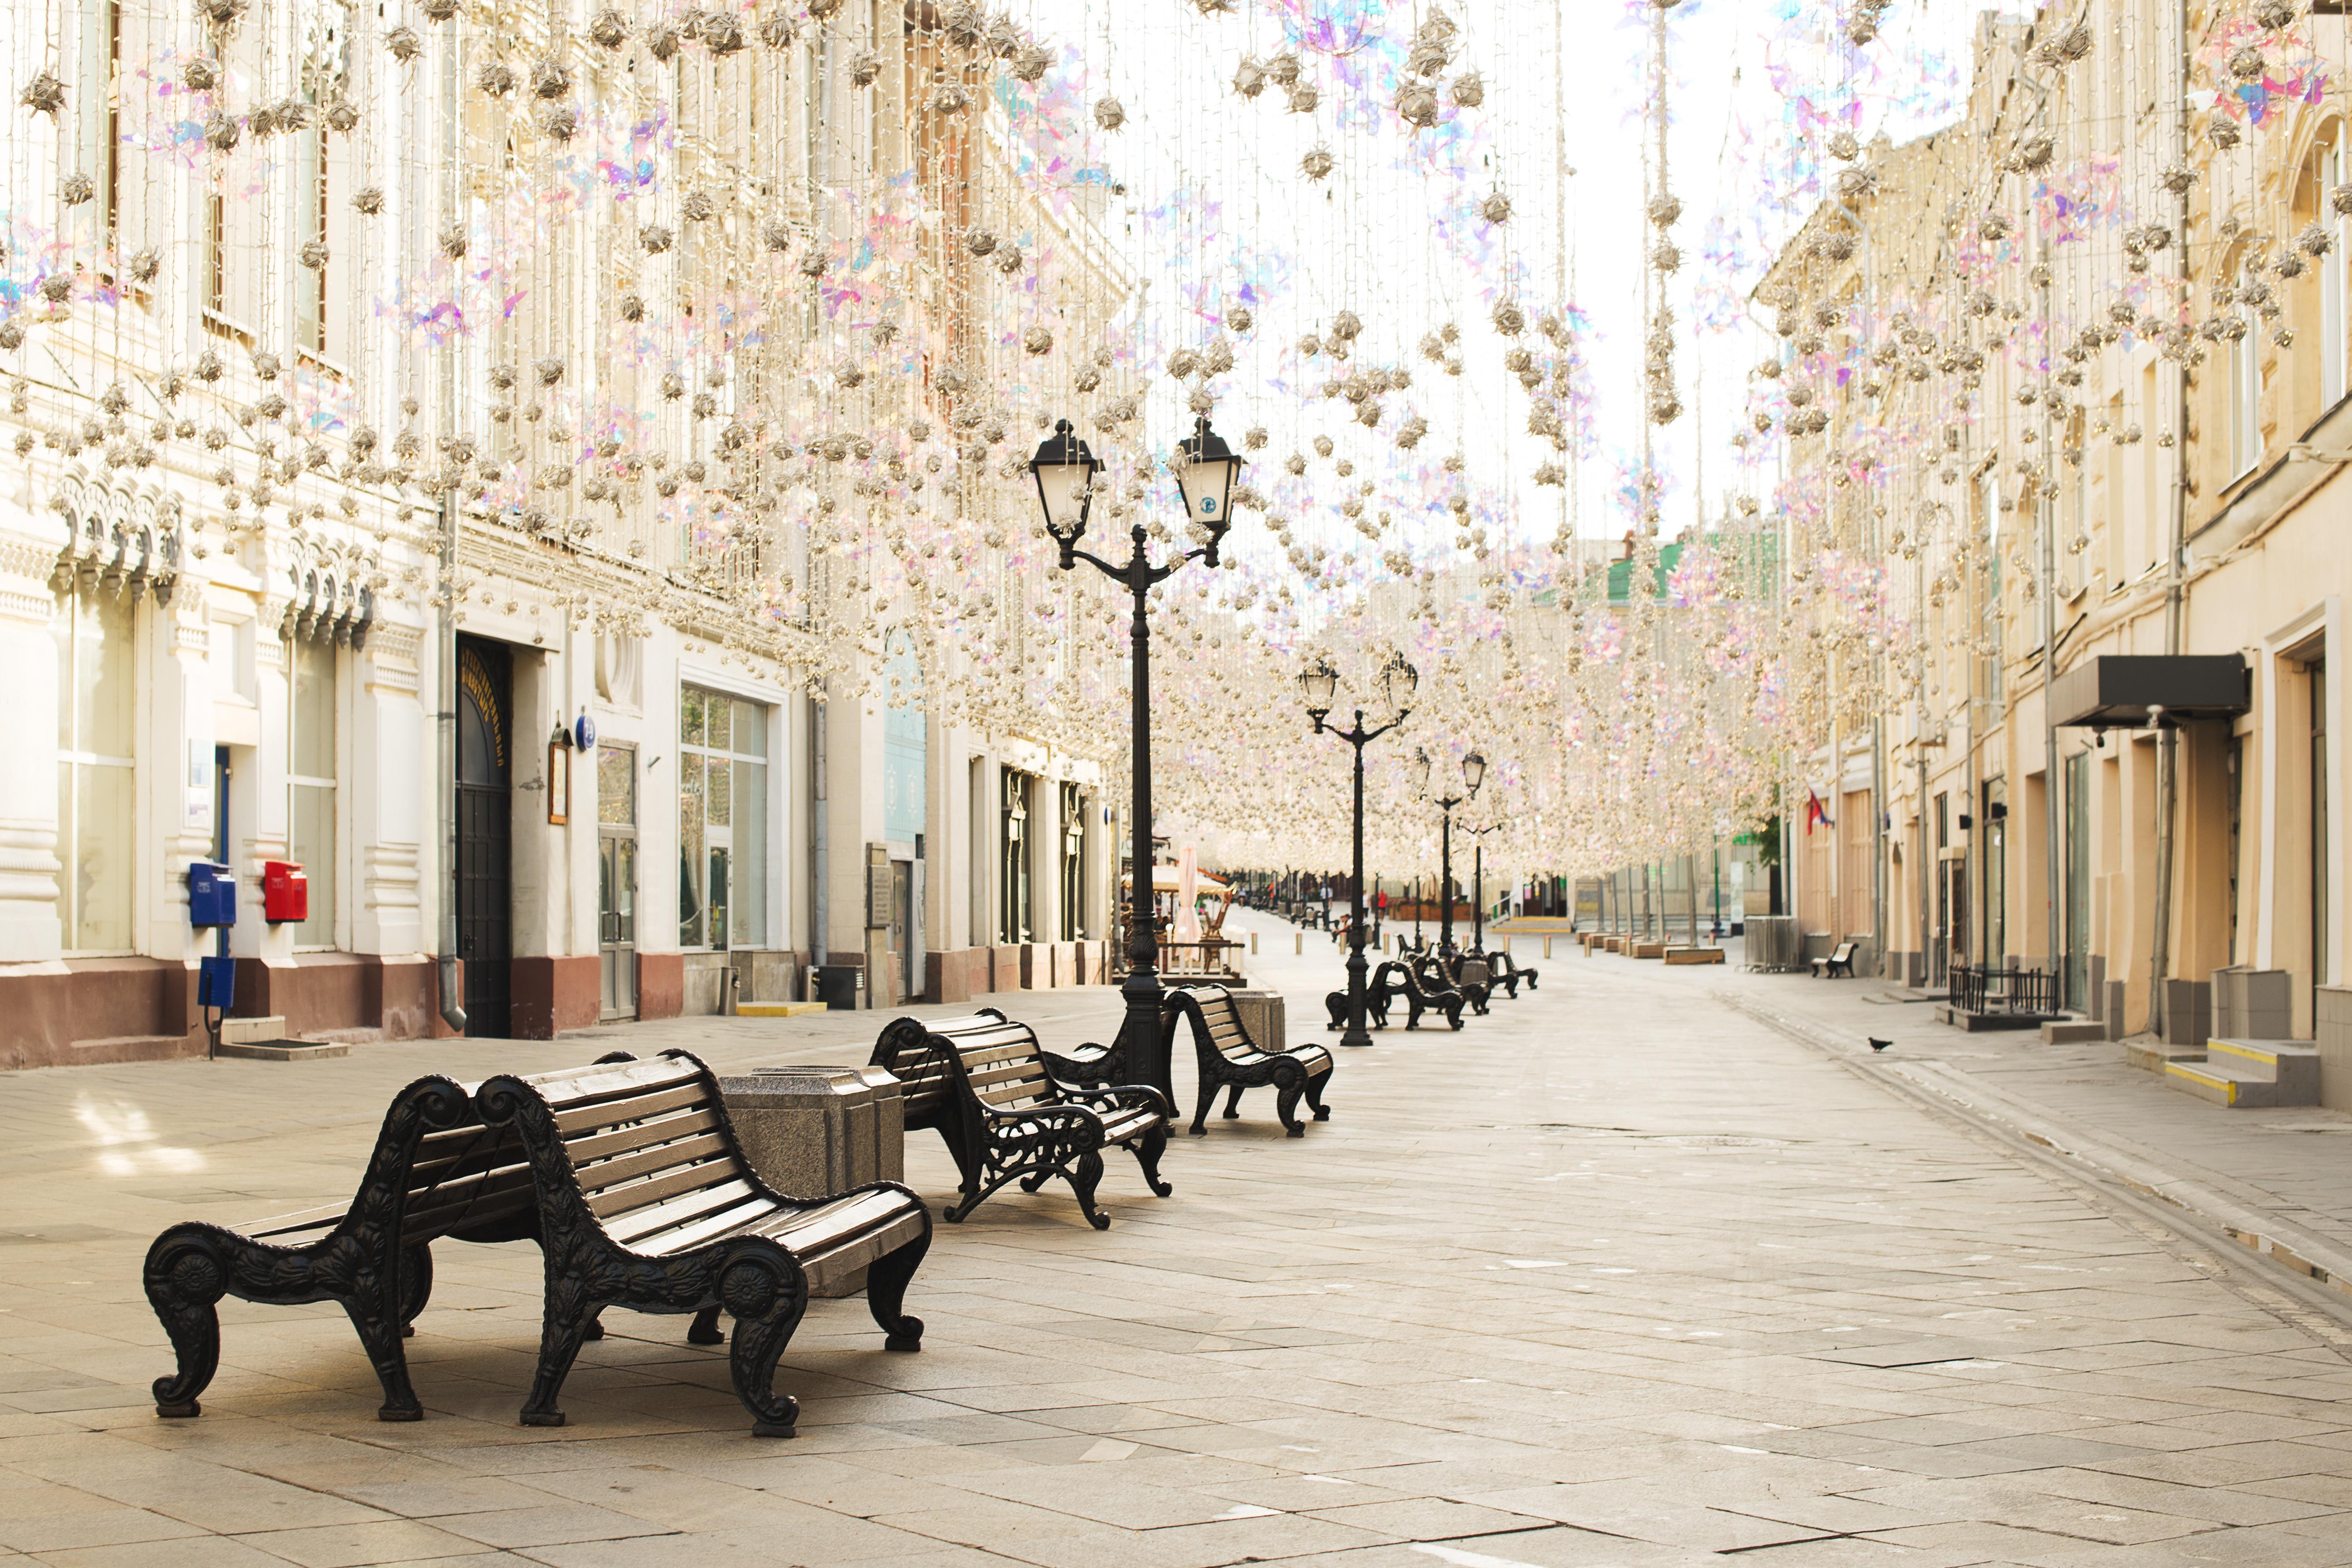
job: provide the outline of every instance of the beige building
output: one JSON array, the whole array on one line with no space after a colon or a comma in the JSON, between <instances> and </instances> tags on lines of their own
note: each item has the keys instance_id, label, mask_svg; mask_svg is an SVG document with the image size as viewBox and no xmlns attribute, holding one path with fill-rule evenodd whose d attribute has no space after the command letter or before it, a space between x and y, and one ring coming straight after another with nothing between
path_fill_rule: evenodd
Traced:
<instances>
[{"instance_id":1,"label":"beige building","mask_svg":"<svg viewBox=\"0 0 2352 1568\"><path fill-rule=\"evenodd\" d=\"M2148 1031L2184 1047L2219 1033L2318 1041L2327 1104L2352 1107L2352 1013L2343 847L2343 602L2352 572L2342 541L2352 520L2352 335L2346 314L2352 144L2339 95L2296 92L2322 67L2332 83L2347 69L2340 27L2265 29L2223 6L2168 4L2095 0L2078 15L2036 26L1983 21L1966 119L1906 147L1868 149L1780 259L1758 298L1780 316L1786 370L1757 401L1790 427L1791 492L1791 562L1834 549L1882 563L1893 632L1881 652L1826 662L1822 705L1791 763L1797 906L1816 942L1852 933L1885 953L1887 972L1940 987L1957 964L2050 975L2064 1005L2118 1038ZM1835 827L1802 831L1808 791L1828 805Z\"/></svg>"},{"instance_id":2,"label":"beige building","mask_svg":"<svg viewBox=\"0 0 2352 1568\"><path fill-rule=\"evenodd\" d=\"M1125 729L1070 711L950 711L959 654L917 644L921 609L885 556L959 473L966 414L990 385L982 342L999 280L960 243L972 191L1005 188L1006 140L983 84L1006 51L956 42L929 8L851 5L829 26L640 27L558 35L471 6L431 26L316 0L247 9L91 1L60 36L0 26L11 209L55 234L37 255L10 232L0 345L12 462L0 484L0 654L13 693L0 732L0 1068L201 1052L200 960L234 960L236 1005L299 1037L401 1037L450 1029L513 1037L806 994L815 965L853 971L866 1005L1099 973L1112 898ZM875 323L820 308L820 265L857 266L856 237L883 204L929 238L905 260L896 362ZM1009 246L1061 251L1072 329L1120 309L1129 286L1088 222L999 201L989 216ZM224 862L241 896L234 929L192 924L188 868ZM1004 552L974 540L954 563L1016 619ZM268 919L262 884L273 862L306 872L308 914ZM959 404L930 372L956 363L981 391ZM160 136L184 112L205 129L193 147ZM995 475L1025 429L970 460ZM993 500L971 487L961 511L994 526Z\"/></svg>"}]
</instances>

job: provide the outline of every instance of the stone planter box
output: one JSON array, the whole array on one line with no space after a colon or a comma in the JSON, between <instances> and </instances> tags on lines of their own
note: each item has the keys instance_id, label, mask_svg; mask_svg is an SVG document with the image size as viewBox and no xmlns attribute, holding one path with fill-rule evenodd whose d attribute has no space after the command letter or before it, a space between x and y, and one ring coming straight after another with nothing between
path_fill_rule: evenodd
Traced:
<instances>
[{"instance_id":1,"label":"stone planter box","mask_svg":"<svg viewBox=\"0 0 2352 1568\"><path fill-rule=\"evenodd\" d=\"M774 1067L719 1080L724 1101L747 1159L761 1177L779 1191L795 1197L826 1197L871 1182L904 1179L904 1121L899 1081L878 1067ZM819 1292L826 1296L849 1296L865 1289L865 1271L862 1268Z\"/></svg>"}]
</instances>

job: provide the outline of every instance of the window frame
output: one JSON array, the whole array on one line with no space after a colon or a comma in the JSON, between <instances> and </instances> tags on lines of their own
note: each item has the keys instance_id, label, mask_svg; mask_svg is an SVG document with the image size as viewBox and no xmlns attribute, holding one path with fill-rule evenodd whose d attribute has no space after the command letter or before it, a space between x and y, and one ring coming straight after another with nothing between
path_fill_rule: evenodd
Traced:
<instances>
[{"instance_id":1,"label":"window frame","mask_svg":"<svg viewBox=\"0 0 2352 1568\"><path fill-rule=\"evenodd\" d=\"M57 682L61 700L56 753L60 777L56 846L60 868L56 906L59 927L60 957L69 959L135 956L138 938L135 868L122 891L128 926L126 945L101 948L76 945L81 921L76 871L83 861L79 816L82 770L102 768L119 770L131 776L131 803L127 828L133 842L126 859L129 868L137 866L139 773L135 754L116 756L86 749L79 726L84 611L96 617L98 595L108 591L99 581L78 574L54 598L52 618L62 612L70 623L60 656L68 661ZM136 751L140 635L138 584L122 585L117 596L128 598L124 634L131 690L132 748Z\"/></svg>"},{"instance_id":2,"label":"window frame","mask_svg":"<svg viewBox=\"0 0 2352 1568\"><path fill-rule=\"evenodd\" d=\"M681 879L690 873L684 858L688 840L685 813L688 758L694 757L702 777L698 857L692 869L698 941L688 941L685 885L678 888L678 950L686 953L768 950L773 942L774 911L766 894L769 853L775 840L771 796L779 723L777 705L766 699L680 679L675 733L677 750L676 798ZM760 787L744 796L761 816L751 844L743 843L735 812L737 770L747 765L761 769ZM726 931L711 930L710 856L715 849L727 854ZM733 721L738 703L760 711L764 750L759 753L743 750L737 742ZM711 823L709 765L714 759L728 763L729 810L726 822ZM727 705L730 717L729 742L724 749L709 743L708 703L713 699ZM704 741L687 738L688 696L705 699ZM759 879L749 901L757 907L758 930L738 932L747 900L740 889L754 885L749 879Z\"/></svg>"}]
</instances>

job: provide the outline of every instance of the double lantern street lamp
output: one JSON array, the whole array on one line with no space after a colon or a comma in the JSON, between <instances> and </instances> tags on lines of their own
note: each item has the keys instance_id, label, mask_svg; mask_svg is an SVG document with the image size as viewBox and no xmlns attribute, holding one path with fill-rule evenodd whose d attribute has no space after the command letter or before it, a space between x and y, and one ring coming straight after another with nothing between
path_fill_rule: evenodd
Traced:
<instances>
[{"instance_id":1,"label":"double lantern street lamp","mask_svg":"<svg viewBox=\"0 0 2352 1568\"><path fill-rule=\"evenodd\" d=\"M1483 956L1486 951L1483 946L1483 839L1487 835L1500 830L1505 825L1498 820L1476 826L1465 824L1465 831L1477 840L1474 855L1474 935L1470 952L1474 954Z\"/></svg>"},{"instance_id":2,"label":"double lantern street lamp","mask_svg":"<svg viewBox=\"0 0 2352 1568\"><path fill-rule=\"evenodd\" d=\"M1218 568L1221 542L1230 525L1230 499L1243 462L1202 416L1171 463L1190 525L1196 525L1205 542L1165 565L1154 565L1146 555L1147 530L1140 519L1131 525L1131 556L1120 566L1076 548L1087 530L1102 464L1065 419L1039 447L1029 465L1045 527L1058 546L1060 569L1070 570L1080 558L1128 586L1132 597L1131 643L1132 763L1130 879L1130 963L1122 989L1127 1016L1114 1050L1114 1064L1129 1075L1124 1081L1148 1083L1173 1098L1160 1013L1164 995L1157 970L1158 945L1153 927L1153 879L1147 596L1150 590L1196 557Z\"/></svg>"},{"instance_id":3,"label":"double lantern street lamp","mask_svg":"<svg viewBox=\"0 0 2352 1568\"><path fill-rule=\"evenodd\" d=\"M1417 687L1417 671L1399 654L1391 656L1379 676L1383 705L1390 715L1387 722L1367 730L1363 708L1356 708L1354 727L1344 731L1326 724L1338 689L1339 673L1324 658L1299 677L1316 733L1328 732L1351 744L1354 752L1352 897L1348 963L1349 1020L1340 1043L1344 1047L1370 1047L1372 1043L1365 1024L1367 961L1364 956L1364 746L1396 727L1409 715L1409 704Z\"/></svg>"},{"instance_id":4,"label":"double lantern street lamp","mask_svg":"<svg viewBox=\"0 0 2352 1568\"><path fill-rule=\"evenodd\" d=\"M1450 853L1452 810L1475 797L1486 773L1486 759L1474 751L1464 758L1461 765L1466 794L1436 798L1442 816L1441 930L1439 953L1449 961L1456 956L1451 936L1454 901ZM1425 750L1417 749L1414 762L1410 765L1408 775L1417 794L1428 797L1432 761Z\"/></svg>"}]
</instances>

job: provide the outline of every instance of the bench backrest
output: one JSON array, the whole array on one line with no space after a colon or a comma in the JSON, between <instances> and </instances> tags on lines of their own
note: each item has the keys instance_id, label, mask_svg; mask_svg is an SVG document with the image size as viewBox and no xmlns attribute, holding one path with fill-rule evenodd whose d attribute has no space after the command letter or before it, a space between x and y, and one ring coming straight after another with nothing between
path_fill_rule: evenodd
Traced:
<instances>
[{"instance_id":1,"label":"bench backrest","mask_svg":"<svg viewBox=\"0 0 2352 1568\"><path fill-rule=\"evenodd\" d=\"M1168 1025L1171 1034L1181 1013L1192 1012L1195 1028L1221 1056L1235 1061L1259 1050L1247 1030L1227 987L1213 985L1191 985L1171 990L1166 1000Z\"/></svg>"},{"instance_id":2,"label":"bench backrest","mask_svg":"<svg viewBox=\"0 0 2352 1568\"><path fill-rule=\"evenodd\" d=\"M985 1110L1003 1112L1062 1102L1060 1094L1048 1075L1041 1045L1031 1026L986 1012L947 1031L933 1030L938 1047L948 1054L955 1078L967 1096Z\"/></svg>"},{"instance_id":3,"label":"bench backrest","mask_svg":"<svg viewBox=\"0 0 2352 1568\"><path fill-rule=\"evenodd\" d=\"M492 1091L509 1093L509 1084L541 1101L582 1203L613 1239L641 1252L661 1253L693 1244L703 1236L721 1234L746 1215L771 1205L775 1198L742 1160L717 1080L705 1065L688 1052L671 1051L654 1060L589 1067L521 1079L494 1079L483 1087L486 1116L501 1114ZM506 1125L518 1126L527 1145L534 1134L509 1112Z\"/></svg>"},{"instance_id":4,"label":"bench backrest","mask_svg":"<svg viewBox=\"0 0 2352 1568\"><path fill-rule=\"evenodd\" d=\"M1856 944L1852 942L1845 942L1837 945L1830 955L1829 962L1842 964L1849 963L1853 956Z\"/></svg>"},{"instance_id":5,"label":"bench backrest","mask_svg":"<svg viewBox=\"0 0 2352 1568\"><path fill-rule=\"evenodd\" d=\"M900 1082L904 1123L910 1129L936 1128L953 1105L956 1090L952 1066L946 1053L934 1044L932 1026L914 1017L900 1017L883 1028L868 1064L884 1068ZM977 1018L940 1026L945 1033L979 1023Z\"/></svg>"}]
</instances>

